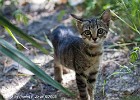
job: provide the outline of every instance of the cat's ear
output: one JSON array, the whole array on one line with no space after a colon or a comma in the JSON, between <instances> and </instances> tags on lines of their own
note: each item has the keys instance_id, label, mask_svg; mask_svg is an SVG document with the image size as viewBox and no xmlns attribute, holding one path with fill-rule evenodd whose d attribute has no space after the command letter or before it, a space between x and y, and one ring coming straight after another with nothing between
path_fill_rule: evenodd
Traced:
<instances>
[{"instance_id":1,"label":"cat's ear","mask_svg":"<svg viewBox=\"0 0 140 100\"><path fill-rule=\"evenodd\" d=\"M82 23L85 21L83 19L73 14L70 15L76 20L76 25L79 32L83 31L82 30Z\"/></svg>"},{"instance_id":2,"label":"cat's ear","mask_svg":"<svg viewBox=\"0 0 140 100\"><path fill-rule=\"evenodd\" d=\"M108 10L105 10L102 14L100 18L101 18L101 20L109 26L109 25L111 18L111 14L110 9L106 9Z\"/></svg>"},{"instance_id":3,"label":"cat's ear","mask_svg":"<svg viewBox=\"0 0 140 100\"><path fill-rule=\"evenodd\" d=\"M83 22L83 19L73 14L70 15L75 19L80 22Z\"/></svg>"}]
</instances>

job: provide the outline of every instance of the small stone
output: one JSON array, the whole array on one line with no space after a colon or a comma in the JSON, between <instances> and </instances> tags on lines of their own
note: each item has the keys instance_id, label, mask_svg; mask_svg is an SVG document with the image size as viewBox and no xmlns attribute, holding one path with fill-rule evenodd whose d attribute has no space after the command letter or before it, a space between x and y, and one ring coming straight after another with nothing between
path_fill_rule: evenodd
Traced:
<instances>
[{"instance_id":1,"label":"small stone","mask_svg":"<svg viewBox=\"0 0 140 100\"><path fill-rule=\"evenodd\" d=\"M116 58L120 56L120 52L115 52L113 56Z\"/></svg>"}]
</instances>

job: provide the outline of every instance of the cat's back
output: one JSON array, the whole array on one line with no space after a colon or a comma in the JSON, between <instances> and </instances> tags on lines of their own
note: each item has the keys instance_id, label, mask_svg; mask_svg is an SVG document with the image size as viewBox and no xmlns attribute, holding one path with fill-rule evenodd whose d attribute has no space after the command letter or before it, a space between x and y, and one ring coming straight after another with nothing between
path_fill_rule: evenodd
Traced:
<instances>
[{"instance_id":1,"label":"cat's back","mask_svg":"<svg viewBox=\"0 0 140 100\"><path fill-rule=\"evenodd\" d=\"M82 39L77 35L69 28L65 26L59 26L57 27L53 30L49 36L49 38L53 44L54 47L58 47L59 45L59 47L64 46L61 48L63 48L74 45L76 46L77 45L80 43L81 43Z\"/></svg>"},{"instance_id":2,"label":"cat's back","mask_svg":"<svg viewBox=\"0 0 140 100\"><path fill-rule=\"evenodd\" d=\"M49 38L52 42L56 40L56 41L60 40L64 40L62 39L66 38L70 36L73 36L75 34L67 27L63 26L59 26L54 29L53 30L49 36Z\"/></svg>"},{"instance_id":3,"label":"cat's back","mask_svg":"<svg viewBox=\"0 0 140 100\"><path fill-rule=\"evenodd\" d=\"M73 62L74 64L73 60L74 56L76 56L78 51L79 51L83 41L80 37L72 32L71 29L68 28L64 26L59 26L53 30L51 34L50 39L52 41L54 49L55 56L60 63L66 66L66 65L70 67L73 66Z\"/></svg>"}]
</instances>

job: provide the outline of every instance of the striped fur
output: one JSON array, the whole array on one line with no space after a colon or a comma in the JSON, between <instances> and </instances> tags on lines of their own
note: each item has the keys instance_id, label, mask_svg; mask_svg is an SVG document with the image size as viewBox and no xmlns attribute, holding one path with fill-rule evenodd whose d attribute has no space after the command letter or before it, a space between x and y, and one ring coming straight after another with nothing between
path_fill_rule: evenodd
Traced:
<instances>
[{"instance_id":1,"label":"striped fur","mask_svg":"<svg viewBox=\"0 0 140 100\"><path fill-rule=\"evenodd\" d=\"M78 17L74 15L72 15L77 21L77 28L81 37L77 36L70 30L66 27L64 26L60 26L53 30L51 35L50 36L50 40L51 40L54 47L54 56L55 70L54 68L55 74L55 78L58 82L62 82L63 66L64 66L73 70L76 72L76 78L77 86L79 91L79 95L81 99L82 100L94 100L94 94L93 94L95 82L96 82L96 75L97 75L101 57L103 52L102 49L103 42L106 37L107 33L109 29L110 13L109 9L108 11L107 9L101 16L100 18L86 19L87 20Z\"/></svg>"}]
</instances>

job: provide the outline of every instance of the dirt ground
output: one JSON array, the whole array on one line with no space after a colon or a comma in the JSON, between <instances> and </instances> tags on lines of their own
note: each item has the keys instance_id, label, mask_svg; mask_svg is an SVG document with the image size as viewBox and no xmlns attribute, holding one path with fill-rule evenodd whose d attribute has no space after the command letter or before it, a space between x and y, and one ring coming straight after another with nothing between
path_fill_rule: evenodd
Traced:
<instances>
[{"instance_id":1,"label":"dirt ground","mask_svg":"<svg viewBox=\"0 0 140 100\"><path fill-rule=\"evenodd\" d=\"M138 63L136 67L132 66L128 63L129 61L129 57L130 53L126 50L122 49L110 48L114 43L117 36L113 33L109 31L109 35L107 39L104 44L104 53L103 60L100 67L100 71L98 76L98 80L96 83L96 91L95 95L96 99L94 100L140 100L140 67ZM34 74L30 72L23 67L18 64L2 54L0 54L0 92L6 100L76 100L79 98L77 97L71 97L64 94L60 91L51 86L37 78ZM33 47L28 43L22 41L26 47L30 49L27 51L21 51L26 55L35 63L49 75L53 78L54 78L53 63L53 54L52 49L48 44L44 42L45 40L45 35L47 35L50 30L59 25L64 25L70 28L73 32L77 32L72 22L72 18L70 17L70 13L73 13L74 8L72 8L68 6L60 5L62 6L58 6L54 9L46 10L41 10L38 14L38 11L32 11L31 8L27 16L30 18L29 25L27 26L19 25L20 28L29 35L34 37L38 39L40 42L50 53L49 55L45 55L40 52L40 51ZM75 80L75 73L71 70L70 73L64 75L63 78L63 86L67 88L71 91L78 95L78 92ZM2 36L8 41L10 41L14 46L14 43L12 39L3 31L1 31ZM128 74L128 69L132 70ZM64 13L62 18L60 14ZM28 10L26 7L24 10ZM116 72L116 74L113 73ZM123 65L124 67L121 66Z\"/></svg>"}]
</instances>

